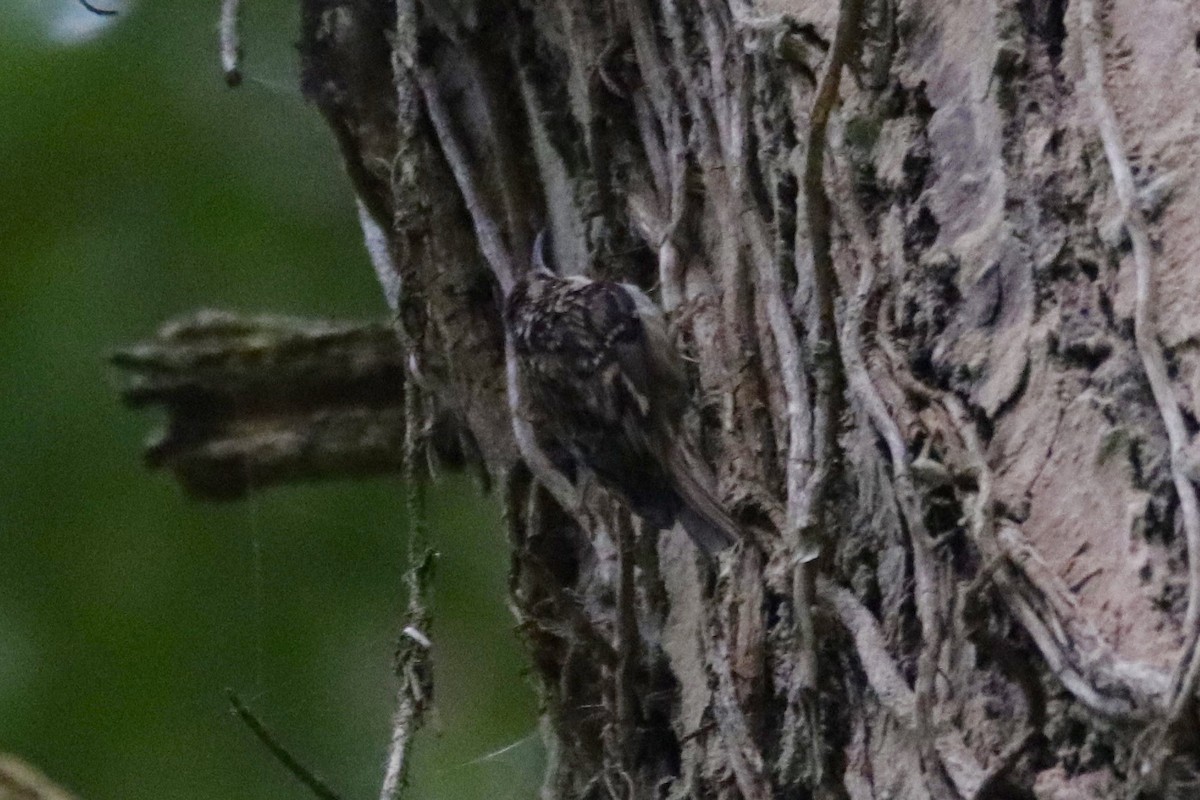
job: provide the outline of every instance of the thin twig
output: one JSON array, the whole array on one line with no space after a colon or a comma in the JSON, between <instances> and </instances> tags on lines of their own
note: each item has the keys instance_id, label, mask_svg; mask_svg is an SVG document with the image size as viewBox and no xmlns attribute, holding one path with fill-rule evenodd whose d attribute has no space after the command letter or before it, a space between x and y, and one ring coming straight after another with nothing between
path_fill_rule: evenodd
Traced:
<instances>
[{"instance_id":1,"label":"thin twig","mask_svg":"<svg viewBox=\"0 0 1200 800\"><path fill-rule=\"evenodd\" d=\"M1183 625L1184 643L1173 677L1167 724L1178 719L1195 693L1200 676L1200 542L1200 507L1195 488L1186 476L1183 457L1189 438L1179 403L1174 394L1159 341L1155 316L1152 246L1146 223L1137 202L1132 172L1121 139L1117 119L1108 101L1104 85L1104 69L1101 34L1093 0L1080 0L1079 7L1085 77L1098 130L1112 177L1124 223L1130 238L1135 266L1136 290L1134 317L1135 344L1166 431L1170 448L1172 477L1182 513L1188 558L1188 583L1187 606Z\"/></svg>"},{"instance_id":2,"label":"thin twig","mask_svg":"<svg viewBox=\"0 0 1200 800\"><path fill-rule=\"evenodd\" d=\"M397 694L397 702L392 721L392 730L385 765L385 773L380 792L380 800L394 800L398 797L406 777L411 738L419 725L427 698L417 696L412 690L408 681L404 679L403 684ZM419 631L406 629L406 633L415 645L423 650L428 650L429 642Z\"/></svg>"},{"instance_id":3,"label":"thin twig","mask_svg":"<svg viewBox=\"0 0 1200 800\"><path fill-rule=\"evenodd\" d=\"M389 308L394 315L399 311L403 287L402 275L391 255L387 234L371 214L370 210L360 197L355 199L365 247Z\"/></svg>"},{"instance_id":4,"label":"thin twig","mask_svg":"<svg viewBox=\"0 0 1200 800\"><path fill-rule=\"evenodd\" d=\"M246 706L232 689L227 689L227 695L233 711L283 767L312 792L314 796L323 800L341 800L340 796L321 779L301 764L298 760L266 727L253 711Z\"/></svg>"},{"instance_id":5,"label":"thin twig","mask_svg":"<svg viewBox=\"0 0 1200 800\"><path fill-rule=\"evenodd\" d=\"M240 20L241 0L222 0L219 27L220 56L224 77L227 85L232 88L241 84L243 76L240 68L242 53L239 30Z\"/></svg>"},{"instance_id":6,"label":"thin twig","mask_svg":"<svg viewBox=\"0 0 1200 800\"><path fill-rule=\"evenodd\" d=\"M658 45L656 25L646 0L625 0L630 32L640 74L645 84L645 90L635 92L634 97L639 131L660 198L672 195L671 185L672 179L666 156L667 151L674 153L682 143L679 135L679 111L669 79L669 74ZM657 122L657 131L652 123Z\"/></svg>"},{"instance_id":7,"label":"thin twig","mask_svg":"<svg viewBox=\"0 0 1200 800\"><path fill-rule=\"evenodd\" d=\"M429 630L432 620L428 605L428 597L433 557L428 538L424 485L417 480L417 462L424 444L419 441L417 432L426 429L420 420L419 389L411 385L405 396L406 432L404 454L406 494L406 508L408 519L407 553L408 567L405 578L408 595L406 621L397 650L396 673L400 681L379 800L396 800L405 781L412 738L421 724L432 695Z\"/></svg>"},{"instance_id":8,"label":"thin twig","mask_svg":"<svg viewBox=\"0 0 1200 800\"><path fill-rule=\"evenodd\" d=\"M789 414L788 513L795 530L797 554L802 556L813 526L825 521L825 497L837 459L837 421L842 399L842 366L838 346L834 308L837 280L832 264L830 203L823 184L826 130L832 109L838 98L842 70L858 47L863 0L842 0L834 43L810 112L806 159L799 192L808 223L817 318L809 333L809 353L815 365L815 396L810 400L806 387L797 382L790 362L797 359L800 345L783 304L778 275L768 275L760 268L760 282L768 292L765 299L773 336L784 373ZM814 591L811 571L801 563L793 577L793 600L804 637L812 639L811 610L805 606ZM807 467L807 479L800 486L801 466ZM809 652L804 661L815 661L815 656ZM796 108L797 125L801 116ZM802 250L796 247L797 259Z\"/></svg>"},{"instance_id":9,"label":"thin twig","mask_svg":"<svg viewBox=\"0 0 1200 800\"><path fill-rule=\"evenodd\" d=\"M94 5L87 0L78 0L81 6L82 6L91 13L101 16L113 16L118 14L118 11L114 9L106 9L100 8Z\"/></svg>"},{"instance_id":10,"label":"thin twig","mask_svg":"<svg viewBox=\"0 0 1200 800\"><path fill-rule=\"evenodd\" d=\"M744 181L742 157L744 157L745 131L743 97L728 85L727 76L732 77L732 83L739 84L745 61L738 52L732 59L727 58L730 47L723 22L724 4L708 0L701 0L700 25L709 57L699 63L708 65L708 98L720 148L727 160L725 166L736 198Z\"/></svg>"}]
</instances>

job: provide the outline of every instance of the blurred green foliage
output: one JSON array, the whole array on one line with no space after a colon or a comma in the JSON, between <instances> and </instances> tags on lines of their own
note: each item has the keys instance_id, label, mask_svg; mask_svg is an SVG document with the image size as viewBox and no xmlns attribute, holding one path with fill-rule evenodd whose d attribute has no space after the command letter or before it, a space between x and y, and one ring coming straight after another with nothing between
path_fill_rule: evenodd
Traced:
<instances>
[{"instance_id":1,"label":"blurred green foliage","mask_svg":"<svg viewBox=\"0 0 1200 800\"><path fill-rule=\"evenodd\" d=\"M330 138L296 89L295 0L256 0L245 4L246 84L234 92L222 85L216 53L217 3L108 2L122 12L116 18L93 19L72 0L8 0L0 10L0 515L0 747L25 757L85 798L296 798L304 794L229 714L223 689L233 686L306 763L350 799L376 796L392 706L391 654L401 611L405 518L397 480L276 490L227 507L190 504L166 477L144 471L138 445L152 421L119 408L103 358L106 350L149 334L161 321L199 306L352 318L377 318L386 313L361 244L349 191ZM418 740L411 797L498 798L532 796L541 764L532 702L503 594L507 554L498 514L465 479L449 479L430 494L433 539L440 552L435 603L437 718Z\"/></svg>"}]
</instances>

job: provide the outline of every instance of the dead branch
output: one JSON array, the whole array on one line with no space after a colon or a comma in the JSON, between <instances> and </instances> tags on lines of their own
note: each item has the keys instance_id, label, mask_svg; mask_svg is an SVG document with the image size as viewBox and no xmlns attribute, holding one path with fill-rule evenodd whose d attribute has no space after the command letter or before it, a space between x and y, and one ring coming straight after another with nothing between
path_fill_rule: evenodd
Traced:
<instances>
[{"instance_id":1,"label":"dead branch","mask_svg":"<svg viewBox=\"0 0 1200 800\"><path fill-rule=\"evenodd\" d=\"M402 465L404 374L403 355L391 329L381 324L358 324L268 316L243 316L221 311L203 311L164 325L154 338L116 351L110 360L120 371L121 399L132 408L163 407L167 412L167 428L149 442L145 458L152 467L170 469L190 495L203 499L238 499L251 490L277 484L397 472Z\"/></svg>"},{"instance_id":2,"label":"dead branch","mask_svg":"<svg viewBox=\"0 0 1200 800\"><path fill-rule=\"evenodd\" d=\"M405 413L404 470L408 524L406 584L408 603L403 626L397 646L394 671L399 681L383 780L379 800L396 800L405 781L413 737L422 724L432 700L433 690L431 643L429 633L432 623L429 599L435 555L429 544L424 486L419 479L418 461L425 452L427 444L419 440L417 432L426 428L420 424L418 391L410 390L405 396Z\"/></svg>"},{"instance_id":3,"label":"dead branch","mask_svg":"<svg viewBox=\"0 0 1200 800\"><path fill-rule=\"evenodd\" d=\"M0 753L0 800L76 800L75 796L57 784L35 767L14 755Z\"/></svg>"},{"instance_id":4,"label":"dead branch","mask_svg":"<svg viewBox=\"0 0 1200 800\"><path fill-rule=\"evenodd\" d=\"M241 84L243 78L240 67L242 55L239 31L241 0L222 0L219 27L219 40L221 64L226 84L232 88Z\"/></svg>"}]
</instances>

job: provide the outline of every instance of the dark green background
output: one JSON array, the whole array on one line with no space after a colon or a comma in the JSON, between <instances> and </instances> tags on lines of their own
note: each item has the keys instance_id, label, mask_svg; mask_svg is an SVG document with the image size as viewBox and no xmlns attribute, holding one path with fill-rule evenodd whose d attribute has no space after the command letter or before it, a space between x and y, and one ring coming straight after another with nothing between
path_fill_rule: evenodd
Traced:
<instances>
[{"instance_id":1,"label":"dark green background","mask_svg":"<svg viewBox=\"0 0 1200 800\"><path fill-rule=\"evenodd\" d=\"M293 0L247 0L244 30L247 83L233 92L221 82L215 46L218 2L109 2L123 13L95 35L72 39L58 32L63 21L95 24L69 0L5 0L0 11L0 526L0 748L27 758L87 800L154 798L295 798L304 794L227 712L224 687L235 687L302 759L350 799L377 796L392 701L391 655L403 598L404 517L401 486L394 479L273 491L241 504L214 506L189 503L167 477L142 470L138 447L153 420L118 407L103 354L112 347L147 335L164 319L203 306L359 318L386 314L356 227L353 202L330 139L296 89L298 12ZM496 510L467 480L454 478L431 492L433 538L442 555L435 582L437 716L418 742L412 797L523 798L534 794L541 757L528 686L504 601L506 546Z\"/></svg>"}]
</instances>

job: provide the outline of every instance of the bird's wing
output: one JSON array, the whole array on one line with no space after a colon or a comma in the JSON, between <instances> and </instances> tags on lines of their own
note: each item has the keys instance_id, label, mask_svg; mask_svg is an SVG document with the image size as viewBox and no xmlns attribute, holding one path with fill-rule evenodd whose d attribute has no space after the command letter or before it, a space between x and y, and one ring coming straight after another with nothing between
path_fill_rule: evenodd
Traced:
<instances>
[{"instance_id":1,"label":"bird's wing","mask_svg":"<svg viewBox=\"0 0 1200 800\"><path fill-rule=\"evenodd\" d=\"M581 313L574 316L581 324L580 338L593 343L593 358L590 364L580 366L599 380L583 381L594 389L583 399L586 407L609 424L619 424L631 416L640 423L649 418L653 407L654 377L647 344L646 331L635 299L624 286L605 282L590 282L577 288L574 296Z\"/></svg>"},{"instance_id":2,"label":"bird's wing","mask_svg":"<svg viewBox=\"0 0 1200 800\"><path fill-rule=\"evenodd\" d=\"M652 300L634 286L623 286L636 307L641 324L638 353L625 356L627 361L640 359L642 367L639 371L626 366L627 373L639 376L641 391L652 395L656 414L661 418L643 429L652 431L655 440L647 443L662 461L668 480L683 501L678 516L680 522L699 547L711 555L733 545L742 538L739 525L728 513L717 497L716 480L706 464L686 444L680 423L687 406L687 383L682 361L670 339L665 319Z\"/></svg>"},{"instance_id":3,"label":"bird's wing","mask_svg":"<svg viewBox=\"0 0 1200 800\"><path fill-rule=\"evenodd\" d=\"M739 524L734 520L717 498L715 478L705 464L679 441L672 441L666 445L665 464L669 479L682 500L682 507L678 513L678 520L697 545L711 555L732 546L743 538Z\"/></svg>"}]
</instances>

